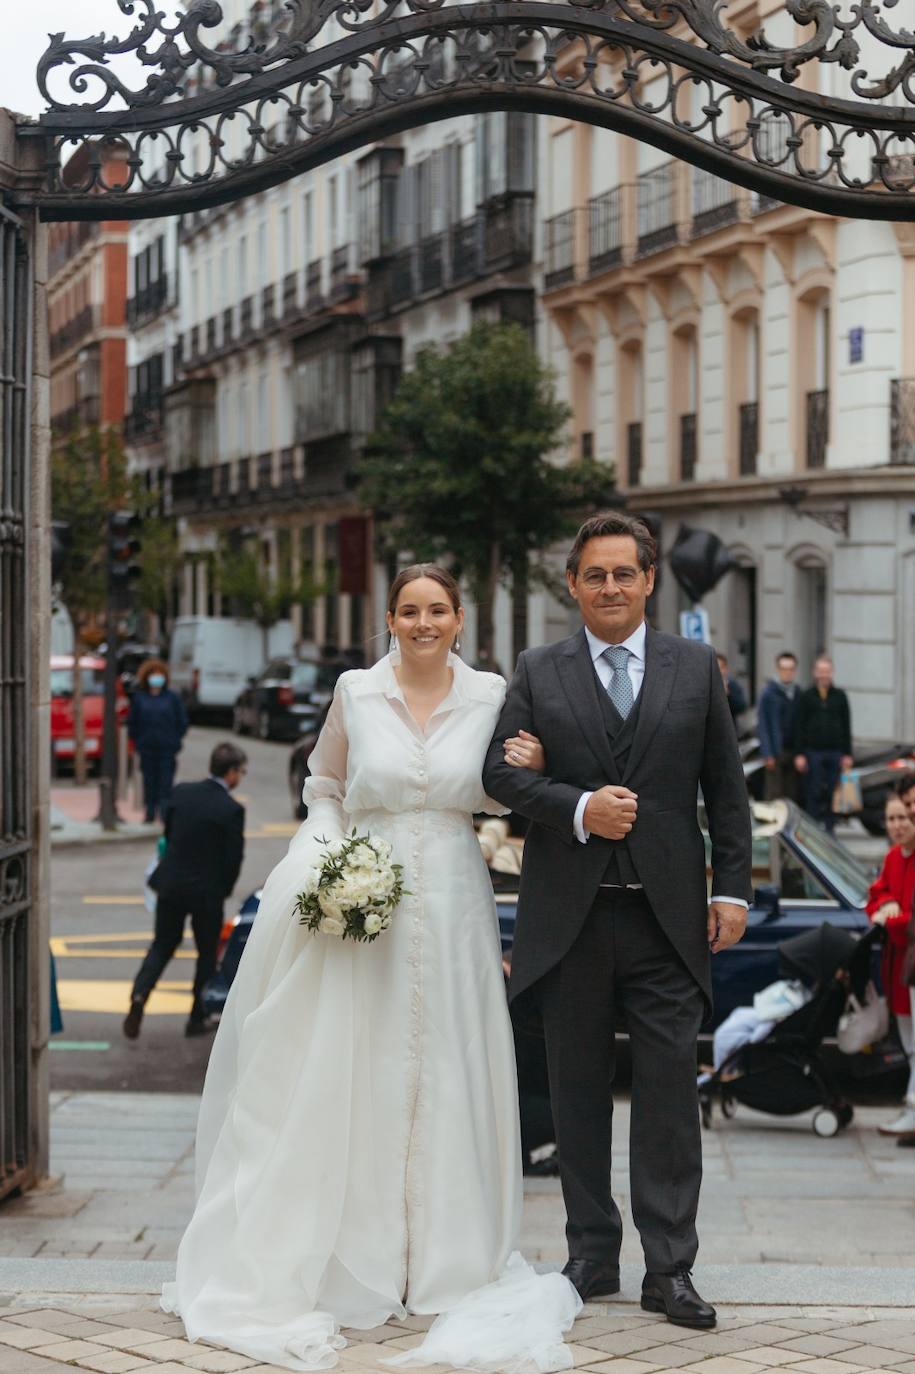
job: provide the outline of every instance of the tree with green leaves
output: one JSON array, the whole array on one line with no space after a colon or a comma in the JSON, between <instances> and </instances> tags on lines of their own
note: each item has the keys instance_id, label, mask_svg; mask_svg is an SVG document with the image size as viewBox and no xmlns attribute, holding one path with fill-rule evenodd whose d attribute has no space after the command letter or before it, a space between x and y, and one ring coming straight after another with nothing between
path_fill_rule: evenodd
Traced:
<instances>
[{"instance_id":1,"label":"tree with green leaves","mask_svg":"<svg viewBox=\"0 0 915 1374\"><path fill-rule=\"evenodd\" d=\"M309 576L304 569L294 569L287 548L281 549L277 569L273 572L263 564L255 541L233 542L224 538L219 545L216 556L214 574L216 584L236 615L255 620L262 630L264 660L268 658L268 637L270 628L289 615L293 604L311 602L324 591Z\"/></svg>"},{"instance_id":2,"label":"tree with green leaves","mask_svg":"<svg viewBox=\"0 0 915 1374\"><path fill-rule=\"evenodd\" d=\"M520 326L479 323L446 350L432 344L418 352L415 367L404 375L360 466L360 498L375 513L387 551L392 555L408 550L419 560L440 560L467 579L478 610L478 653L483 662L493 662L493 604L498 584L509 579L513 588L515 654L525 646L527 594L531 583L556 581L546 556L551 545L570 535L584 514L613 500L614 468L591 459L556 461L572 412L556 397L554 377Z\"/></svg>"}]
</instances>

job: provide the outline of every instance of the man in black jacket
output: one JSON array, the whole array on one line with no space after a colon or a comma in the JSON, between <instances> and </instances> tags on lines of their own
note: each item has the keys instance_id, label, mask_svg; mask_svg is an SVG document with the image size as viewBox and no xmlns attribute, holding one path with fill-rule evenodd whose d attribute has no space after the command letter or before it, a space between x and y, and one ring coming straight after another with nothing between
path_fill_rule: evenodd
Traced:
<instances>
[{"instance_id":1,"label":"man in black jacket","mask_svg":"<svg viewBox=\"0 0 915 1374\"><path fill-rule=\"evenodd\" d=\"M212 752L209 777L202 782L182 784L175 788L165 814L166 853L150 881L158 895L154 938L133 985L130 1009L122 1025L125 1037L138 1038L145 1003L183 939L185 920L189 914L198 954L193 992L193 1006L185 1029L188 1036L205 1034L209 1029L202 1001L203 989L214 971L218 942L223 920L223 903L236 884L243 857L244 808L230 796L246 771L246 755L232 743L219 744Z\"/></svg>"},{"instance_id":2,"label":"man in black jacket","mask_svg":"<svg viewBox=\"0 0 915 1374\"><path fill-rule=\"evenodd\" d=\"M814 685L800 694L792 732L796 751L795 765L799 773L806 775L806 811L832 833L837 819L832 809L832 797L841 772L849 770L853 764L850 708L847 694L833 684L833 661L826 655L820 655L815 661L813 671Z\"/></svg>"}]
</instances>

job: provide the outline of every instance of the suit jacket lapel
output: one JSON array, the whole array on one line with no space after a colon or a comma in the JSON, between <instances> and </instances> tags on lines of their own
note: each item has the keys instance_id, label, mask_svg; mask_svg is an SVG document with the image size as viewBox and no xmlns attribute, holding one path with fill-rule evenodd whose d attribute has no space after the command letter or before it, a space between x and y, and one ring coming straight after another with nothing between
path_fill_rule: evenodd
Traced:
<instances>
[{"instance_id":1,"label":"suit jacket lapel","mask_svg":"<svg viewBox=\"0 0 915 1374\"><path fill-rule=\"evenodd\" d=\"M610 782L618 783L619 773L611 749L597 693L601 690L591 657L588 643L583 629L570 639L564 651L556 660L562 684L583 735Z\"/></svg>"},{"instance_id":2,"label":"suit jacket lapel","mask_svg":"<svg viewBox=\"0 0 915 1374\"><path fill-rule=\"evenodd\" d=\"M659 645L657 634L649 626L646 637L646 655L644 679L640 695L641 699L635 732L626 765L623 783L627 783L656 730L668 706L676 673L676 661L673 651L666 646Z\"/></svg>"}]
</instances>

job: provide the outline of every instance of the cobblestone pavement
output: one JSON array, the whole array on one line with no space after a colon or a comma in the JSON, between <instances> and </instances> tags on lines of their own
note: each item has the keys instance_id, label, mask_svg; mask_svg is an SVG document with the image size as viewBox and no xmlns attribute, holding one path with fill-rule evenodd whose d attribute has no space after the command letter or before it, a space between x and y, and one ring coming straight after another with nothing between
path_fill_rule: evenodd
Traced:
<instances>
[{"instance_id":1,"label":"cobblestone pavement","mask_svg":"<svg viewBox=\"0 0 915 1374\"><path fill-rule=\"evenodd\" d=\"M875 1309L776 1308L734 1307L720 1311L717 1331L694 1334L642 1313L630 1303L588 1304L569 1337L569 1348L576 1368L619 1374L678 1374L750 1374L787 1369L793 1374L855 1374L860 1370L915 1374L915 1309L895 1309L891 1318ZM99 1297L78 1301L46 1295L46 1305L15 1303L0 1312L0 1366L5 1374L60 1374L63 1367L106 1374L202 1372L216 1374L247 1370L254 1374L274 1374L274 1367L202 1343L187 1343L180 1322L158 1310L153 1300ZM345 1332L350 1344L342 1351L338 1369L358 1374L383 1373L380 1357L419 1343L421 1331L431 1319L409 1318L368 1332Z\"/></svg>"}]
</instances>

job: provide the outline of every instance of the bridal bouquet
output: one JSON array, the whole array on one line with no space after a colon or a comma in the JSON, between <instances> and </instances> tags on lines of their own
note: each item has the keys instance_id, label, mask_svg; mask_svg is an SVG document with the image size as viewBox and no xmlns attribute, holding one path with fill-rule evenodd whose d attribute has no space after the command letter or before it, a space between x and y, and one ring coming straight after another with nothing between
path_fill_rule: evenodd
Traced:
<instances>
[{"instance_id":1,"label":"bridal bouquet","mask_svg":"<svg viewBox=\"0 0 915 1374\"><path fill-rule=\"evenodd\" d=\"M392 848L386 840L365 835L359 836L354 828L351 835L327 845L320 863L309 872L304 889L297 895L295 909L300 917L300 923L312 931L360 941L371 941L390 926L393 913L405 891L402 879L402 866L392 862Z\"/></svg>"}]
</instances>

